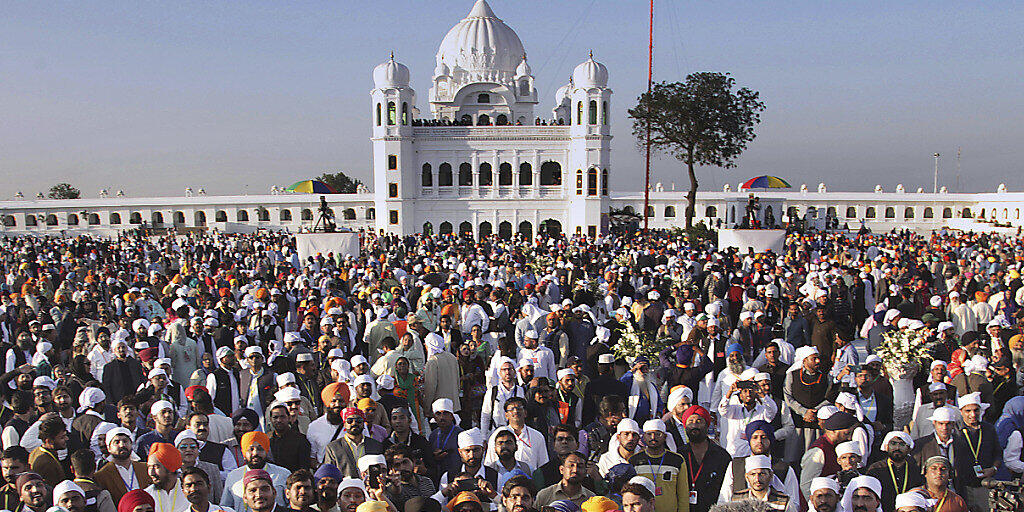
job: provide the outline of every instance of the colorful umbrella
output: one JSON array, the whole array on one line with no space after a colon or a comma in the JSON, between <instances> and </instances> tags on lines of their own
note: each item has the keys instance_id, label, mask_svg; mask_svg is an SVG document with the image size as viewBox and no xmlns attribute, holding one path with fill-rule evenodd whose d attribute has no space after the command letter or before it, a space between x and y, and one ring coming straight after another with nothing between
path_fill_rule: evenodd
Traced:
<instances>
[{"instance_id":1,"label":"colorful umbrella","mask_svg":"<svg viewBox=\"0 0 1024 512\"><path fill-rule=\"evenodd\" d=\"M756 189L779 188L791 188L790 184L781 178L774 176L765 175L756 177L750 179L741 185L740 189Z\"/></svg>"},{"instance_id":2,"label":"colorful umbrella","mask_svg":"<svg viewBox=\"0 0 1024 512\"><path fill-rule=\"evenodd\" d=\"M339 193L333 188L322 181L314 180L304 180L295 183L285 189L288 191L299 193L305 193L332 194Z\"/></svg>"}]
</instances>

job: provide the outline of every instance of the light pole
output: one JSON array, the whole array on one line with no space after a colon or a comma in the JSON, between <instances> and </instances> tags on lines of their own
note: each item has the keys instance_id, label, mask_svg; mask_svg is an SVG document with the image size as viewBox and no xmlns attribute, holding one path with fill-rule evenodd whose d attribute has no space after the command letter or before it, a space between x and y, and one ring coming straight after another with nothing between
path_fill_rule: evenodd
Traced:
<instances>
[{"instance_id":1,"label":"light pole","mask_svg":"<svg viewBox=\"0 0 1024 512\"><path fill-rule=\"evenodd\" d=\"M938 179L938 163L940 155L938 152L933 154L935 161L934 177L933 186L933 193L937 193L938 189L937 185Z\"/></svg>"}]
</instances>

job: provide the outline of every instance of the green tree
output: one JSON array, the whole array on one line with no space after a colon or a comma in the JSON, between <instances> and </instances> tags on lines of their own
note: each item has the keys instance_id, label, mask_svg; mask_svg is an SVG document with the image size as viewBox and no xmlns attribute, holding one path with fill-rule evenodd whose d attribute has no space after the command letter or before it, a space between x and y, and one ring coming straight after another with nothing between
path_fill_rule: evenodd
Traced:
<instances>
[{"instance_id":1,"label":"green tree","mask_svg":"<svg viewBox=\"0 0 1024 512\"><path fill-rule=\"evenodd\" d=\"M333 188L339 193L352 194L357 192L357 188L362 184L361 180L348 177L344 172L340 171L335 173L324 173L316 179L325 183Z\"/></svg>"},{"instance_id":2,"label":"green tree","mask_svg":"<svg viewBox=\"0 0 1024 512\"><path fill-rule=\"evenodd\" d=\"M51 187L48 193L48 197L51 199L76 199L80 198L81 194L80 190L72 186L71 184L65 182L63 183L59 183Z\"/></svg>"},{"instance_id":3,"label":"green tree","mask_svg":"<svg viewBox=\"0 0 1024 512\"><path fill-rule=\"evenodd\" d=\"M713 72L699 72L687 76L684 82L662 82L654 85L649 93L644 93L639 97L637 106L627 112L633 120L633 133L641 147L645 146L649 127L651 151L669 154L687 165L690 187L687 197L688 204L685 217L687 231L692 227L698 184L695 173L695 165L735 168L735 161L755 137L754 126L760 122L760 114L766 106L758 99L759 93L744 87L734 90L735 82L728 74Z\"/></svg>"}]
</instances>

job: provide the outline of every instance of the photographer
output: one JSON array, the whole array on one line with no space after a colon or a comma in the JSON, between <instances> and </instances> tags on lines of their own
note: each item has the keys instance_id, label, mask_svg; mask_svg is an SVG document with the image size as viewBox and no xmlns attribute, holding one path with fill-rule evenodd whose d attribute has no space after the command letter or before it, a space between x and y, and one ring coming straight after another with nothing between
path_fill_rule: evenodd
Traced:
<instances>
[{"instance_id":1,"label":"photographer","mask_svg":"<svg viewBox=\"0 0 1024 512\"><path fill-rule=\"evenodd\" d=\"M724 427L724 446L732 457L743 457L750 454L749 446L743 436L746 425L755 420L762 420L770 423L778 412L778 408L773 401L766 402L762 397L760 387L752 380L738 380L732 384L720 403L718 409L721 423ZM735 394L737 399L731 399ZM748 377L745 373L742 377Z\"/></svg>"},{"instance_id":2,"label":"photographer","mask_svg":"<svg viewBox=\"0 0 1024 512\"><path fill-rule=\"evenodd\" d=\"M385 452L384 456L387 462L387 472L385 476L385 484L384 488L390 501L395 504L397 508L404 510L406 502L412 498L419 496L430 497L436 490L431 479L415 473L412 448L400 444L389 447Z\"/></svg>"}]
</instances>

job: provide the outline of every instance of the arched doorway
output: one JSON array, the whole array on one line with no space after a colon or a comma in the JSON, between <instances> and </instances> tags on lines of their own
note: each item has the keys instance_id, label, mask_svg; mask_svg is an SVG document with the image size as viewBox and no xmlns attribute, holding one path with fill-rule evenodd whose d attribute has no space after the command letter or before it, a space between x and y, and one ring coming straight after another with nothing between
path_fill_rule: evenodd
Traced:
<instances>
[{"instance_id":1,"label":"arched doorway","mask_svg":"<svg viewBox=\"0 0 1024 512\"><path fill-rule=\"evenodd\" d=\"M205 226L207 221L206 220L206 216L204 211L199 210L194 213L194 222L195 226L200 227Z\"/></svg>"},{"instance_id":2,"label":"arched doorway","mask_svg":"<svg viewBox=\"0 0 1024 512\"><path fill-rule=\"evenodd\" d=\"M492 234L492 226L490 222L484 221L479 225L478 234L479 239L482 240L488 237Z\"/></svg>"},{"instance_id":3,"label":"arched doorway","mask_svg":"<svg viewBox=\"0 0 1024 512\"><path fill-rule=\"evenodd\" d=\"M560 235L562 228L561 224L559 221L552 219L548 219L541 222L538 232L550 236L556 236Z\"/></svg>"},{"instance_id":4,"label":"arched doorway","mask_svg":"<svg viewBox=\"0 0 1024 512\"><path fill-rule=\"evenodd\" d=\"M512 227L511 223L507 221L504 221L499 224L498 234L500 239L507 240L511 238L512 234Z\"/></svg>"},{"instance_id":5,"label":"arched doorway","mask_svg":"<svg viewBox=\"0 0 1024 512\"><path fill-rule=\"evenodd\" d=\"M518 231L524 238L528 239L532 239L532 234L533 230L532 225L529 221L524 221L520 223Z\"/></svg>"},{"instance_id":6,"label":"arched doorway","mask_svg":"<svg viewBox=\"0 0 1024 512\"><path fill-rule=\"evenodd\" d=\"M445 220L439 227L439 234L444 235L448 235L453 233L453 227L451 223Z\"/></svg>"},{"instance_id":7,"label":"arched doorway","mask_svg":"<svg viewBox=\"0 0 1024 512\"><path fill-rule=\"evenodd\" d=\"M426 235L428 236L433 235L433 228L431 223L429 222L425 222L422 229L422 234Z\"/></svg>"},{"instance_id":8,"label":"arched doorway","mask_svg":"<svg viewBox=\"0 0 1024 512\"><path fill-rule=\"evenodd\" d=\"M459 235L463 237L472 238L473 236L473 227L471 223L467 221L463 221L465 222L460 223L459 230Z\"/></svg>"}]
</instances>

